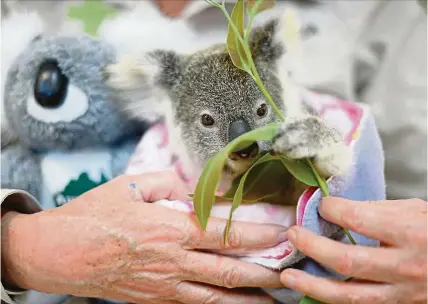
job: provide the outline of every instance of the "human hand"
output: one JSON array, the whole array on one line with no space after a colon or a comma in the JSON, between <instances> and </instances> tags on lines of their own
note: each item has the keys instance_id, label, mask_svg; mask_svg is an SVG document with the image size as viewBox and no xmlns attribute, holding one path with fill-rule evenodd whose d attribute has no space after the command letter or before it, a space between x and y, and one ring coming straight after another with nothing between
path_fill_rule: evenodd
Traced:
<instances>
[{"instance_id":1,"label":"human hand","mask_svg":"<svg viewBox=\"0 0 428 304\"><path fill-rule=\"evenodd\" d=\"M427 303L427 202L417 199L411 199L399 201L371 202L354 202L338 198L327 198L322 201L319 211L322 217L331 222L361 234L381 241L381 247L377 248L343 244L315 234L301 227L292 227L287 233L288 238L298 250L322 264L346 276L355 278L347 282L340 282L329 279L316 277L296 269L288 269L282 272L281 281L288 287L319 300L331 304L346 304L355 303L362 304L401 303L406 304Z\"/></svg>"},{"instance_id":2,"label":"human hand","mask_svg":"<svg viewBox=\"0 0 428 304\"><path fill-rule=\"evenodd\" d=\"M260 248L273 246L284 240L286 227L235 222L231 229L229 244L225 246L223 242L223 230L227 220L210 219L206 232L201 230L194 215L180 212L160 205L147 203L133 199L129 183L136 183L141 190L144 201L151 202L163 199L182 200L187 198L188 189L173 173L155 173L136 176L122 176L94 189L58 208L29 215L10 212L2 218L2 266L8 271L6 278L17 286L49 293L70 294L78 296L108 298L137 303L196 303L273 303L266 295L250 294L228 289L232 287L282 287L278 273L261 266L201 251L231 248Z\"/></svg>"}]
</instances>

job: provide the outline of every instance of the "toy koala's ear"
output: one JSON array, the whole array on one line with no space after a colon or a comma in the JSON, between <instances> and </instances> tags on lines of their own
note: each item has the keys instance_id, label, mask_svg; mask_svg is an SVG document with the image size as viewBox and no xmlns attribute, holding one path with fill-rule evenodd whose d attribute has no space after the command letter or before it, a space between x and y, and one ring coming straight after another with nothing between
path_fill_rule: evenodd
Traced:
<instances>
[{"instance_id":1,"label":"toy koala's ear","mask_svg":"<svg viewBox=\"0 0 428 304\"><path fill-rule=\"evenodd\" d=\"M283 41L281 38L281 28L282 22L277 18L276 18L267 22L263 25L256 27L251 35L249 43L252 54L256 62L262 61L268 63L275 63L285 52L285 46Z\"/></svg>"}]
</instances>

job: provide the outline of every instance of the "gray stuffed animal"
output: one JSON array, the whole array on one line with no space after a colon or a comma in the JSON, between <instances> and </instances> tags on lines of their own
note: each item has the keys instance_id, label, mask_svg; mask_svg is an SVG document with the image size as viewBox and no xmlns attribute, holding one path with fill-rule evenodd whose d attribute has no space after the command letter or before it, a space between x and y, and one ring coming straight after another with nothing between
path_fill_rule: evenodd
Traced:
<instances>
[{"instance_id":1,"label":"gray stuffed animal","mask_svg":"<svg viewBox=\"0 0 428 304\"><path fill-rule=\"evenodd\" d=\"M75 197L121 173L124 168L140 134L136 124L122 116L104 84L100 70L115 59L114 49L106 43L84 36L60 36L34 38L9 68L3 92L4 112L9 128L14 135L15 141L6 143L2 142L1 165L1 187L26 190L41 201L45 209L60 206Z\"/></svg>"}]
</instances>

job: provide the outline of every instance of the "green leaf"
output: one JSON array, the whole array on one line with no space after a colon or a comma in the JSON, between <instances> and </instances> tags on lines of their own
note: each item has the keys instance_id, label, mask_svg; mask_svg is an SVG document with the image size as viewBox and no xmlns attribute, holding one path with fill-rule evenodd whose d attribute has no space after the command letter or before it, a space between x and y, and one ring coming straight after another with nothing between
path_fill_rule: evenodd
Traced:
<instances>
[{"instance_id":1,"label":"green leaf","mask_svg":"<svg viewBox=\"0 0 428 304\"><path fill-rule=\"evenodd\" d=\"M224 156L224 151L221 152L208 160L200 177L197 184L194 195L194 209L200 224L203 230L205 230L207 225L208 219L210 215L212 207L215 201L215 193L217 189L221 176L226 158Z\"/></svg>"},{"instance_id":2,"label":"green leaf","mask_svg":"<svg viewBox=\"0 0 428 304\"><path fill-rule=\"evenodd\" d=\"M261 12L262 11L272 8L275 6L275 0L248 0L248 6L250 13L250 14L254 14L254 15Z\"/></svg>"},{"instance_id":3,"label":"green leaf","mask_svg":"<svg viewBox=\"0 0 428 304\"><path fill-rule=\"evenodd\" d=\"M322 302L314 299L310 297L306 296L298 303L301 304L326 304Z\"/></svg>"},{"instance_id":4,"label":"green leaf","mask_svg":"<svg viewBox=\"0 0 428 304\"><path fill-rule=\"evenodd\" d=\"M307 185L314 186L319 186L319 183L312 170L307 164L304 160L292 160L282 155L281 154L280 158L282 162L289 172L297 179L303 183Z\"/></svg>"},{"instance_id":5,"label":"green leaf","mask_svg":"<svg viewBox=\"0 0 428 304\"><path fill-rule=\"evenodd\" d=\"M272 123L265 126L246 133L235 139L213 157L208 160L198 180L194 195L194 209L201 226L205 231L212 207L215 202L215 194L219 184L224 166L225 163L230 153L244 148L250 145L255 141L262 140L270 140L275 136L280 125L279 123Z\"/></svg>"},{"instance_id":6,"label":"green leaf","mask_svg":"<svg viewBox=\"0 0 428 304\"><path fill-rule=\"evenodd\" d=\"M309 159L308 158L307 163L312 170L314 175L318 182L319 186L321 189L321 190L326 197L329 196L329 192L327 183L324 178L321 177L317 171L315 167Z\"/></svg>"},{"instance_id":7,"label":"green leaf","mask_svg":"<svg viewBox=\"0 0 428 304\"><path fill-rule=\"evenodd\" d=\"M274 171L278 166L278 162L273 160L267 163L262 166L258 166L259 170L252 170L252 174L250 174L250 178L247 178L247 186L244 192L244 197L254 192L257 187L260 188L260 187L264 188L266 180L270 184L272 184L272 180L277 182L277 179L275 179L276 175ZM279 167L284 169L284 166ZM278 158L274 159L278 160Z\"/></svg>"},{"instance_id":8,"label":"green leaf","mask_svg":"<svg viewBox=\"0 0 428 304\"><path fill-rule=\"evenodd\" d=\"M230 22L228 26L227 45L227 49L231 59L234 65L240 69L247 71L248 60L246 56L245 51L243 46L238 38L238 34L243 40L244 34L244 6L245 8L244 0L238 0L233 9L231 15L231 19L233 23L237 29L238 33L235 32Z\"/></svg>"},{"instance_id":9,"label":"green leaf","mask_svg":"<svg viewBox=\"0 0 428 304\"><path fill-rule=\"evenodd\" d=\"M271 140L275 137L278 132L278 130L281 125L280 123L270 123L264 126L253 130L242 135L231 142L225 147L229 147L229 151L237 151L245 148L249 146L256 141L264 141Z\"/></svg>"},{"instance_id":10,"label":"green leaf","mask_svg":"<svg viewBox=\"0 0 428 304\"><path fill-rule=\"evenodd\" d=\"M235 193L232 204L232 208L231 208L228 221L226 226L225 233L225 243L227 243L229 231L231 223L232 217L233 212L238 208L242 200L243 196L243 191L245 182L248 175L254 167L258 166L258 165L271 160L275 159L277 157L270 154L266 154L260 158L255 162L253 164L245 173L240 180L239 185Z\"/></svg>"}]
</instances>

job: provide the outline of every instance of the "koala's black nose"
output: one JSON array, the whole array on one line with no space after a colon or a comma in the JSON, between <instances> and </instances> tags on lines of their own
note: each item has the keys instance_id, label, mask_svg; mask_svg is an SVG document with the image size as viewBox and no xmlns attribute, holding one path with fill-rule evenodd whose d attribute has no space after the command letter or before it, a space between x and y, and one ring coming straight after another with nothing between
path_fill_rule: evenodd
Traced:
<instances>
[{"instance_id":1,"label":"koala's black nose","mask_svg":"<svg viewBox=\"0 0 428 304\"><path fill-rule=\"evenodd\" d=\"M229 139L228 137L229 142L230 142L236 138L247 132L251 131L251 126L250 128L249 123L242 119L238 119L230 124L229 129ZM259 149L257 142L254 142L254 143L247 147L243 149L238 151L234 151L232 154L233 158L248 158L253 156L258 153L258 147Z\"/></svg>"},{"instance_id":2,"label":"koala's black nose","mask_svg":"<svg viewBox=\"0 0 428 304\"><path fill-rule=\"evenodd\" d=\"M238 119L229 124L229 128L228 141L230 142L236 138L247 132L251 131L251 128L247 121L243 119Z\"/></svg>"}]
</instances>

